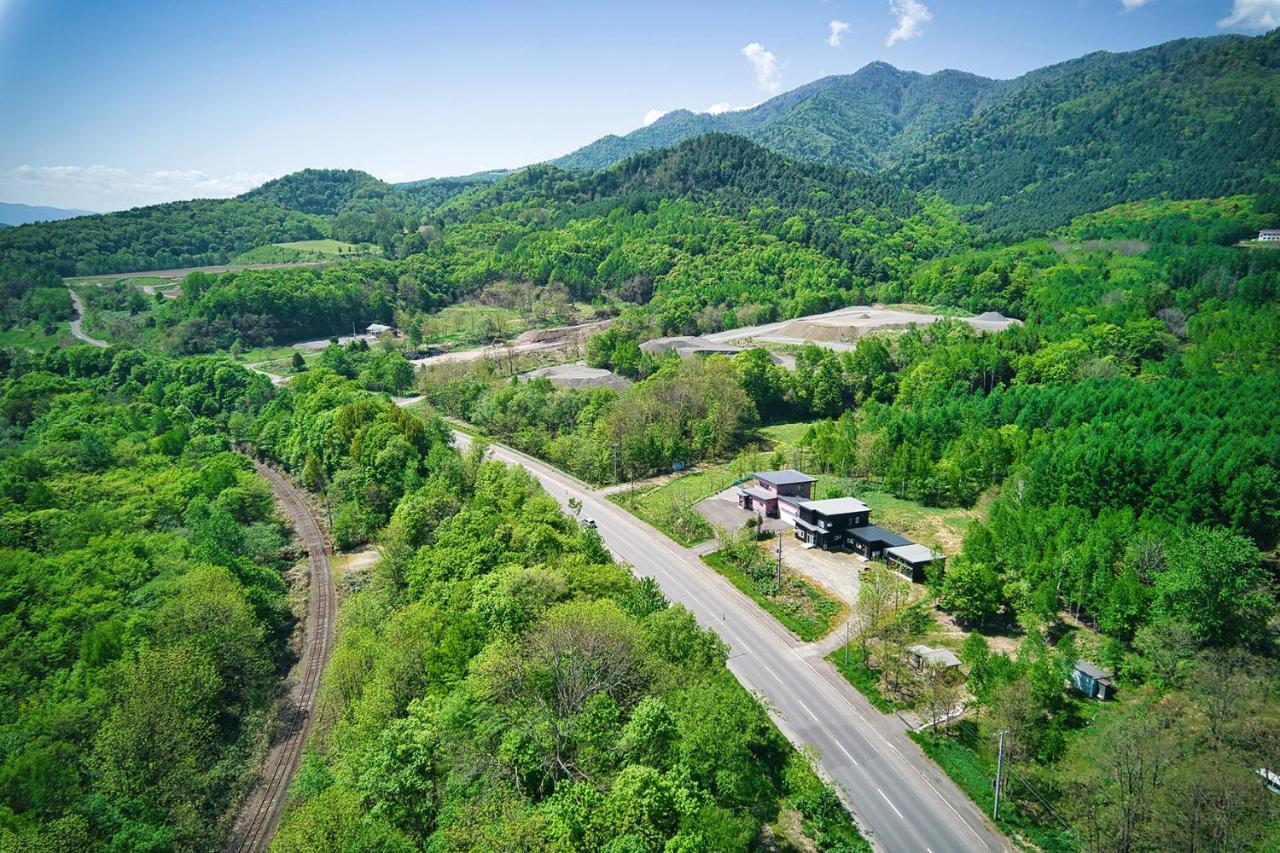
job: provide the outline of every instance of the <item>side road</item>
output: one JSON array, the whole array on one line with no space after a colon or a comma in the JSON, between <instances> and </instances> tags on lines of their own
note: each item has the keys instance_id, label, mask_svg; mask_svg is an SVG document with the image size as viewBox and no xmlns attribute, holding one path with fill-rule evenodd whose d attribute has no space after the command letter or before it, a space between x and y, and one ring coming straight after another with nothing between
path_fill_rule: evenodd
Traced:
<instances>
[{"instance_id":1,"label":"side road","mask_svg":"<svg viewBox=\"0 0 1280 853\"><path fill-rule=\"evenodd\" d=\"M653 576L669 599L688 608L702 625L716 632L731 649L728 666L743 685L761 697L783 732L797 747L816 747L823 772L833 781L874 847L881 850L929 853L964 850L1008 850L1011 846L956 786L906 736L901 722L880 714L810 647L800 644L767 613L699 560L692 550L681 547L573 477L503 445L490 444L489 455L505 463L524 465L566 509L571 498L582 502L582 513L593 518L605 543L619 559L632 565L636 575ZM455 431L455 443L464 450L471 444L471 437Z\"/></svg>"},{"instance_id":2,"label":"side road","mask_svg":"<svg viewBox=\"0 0 1280 853\"><path fill-rule=\"evenodd\" d=\"M286 514L308 553L309 577L307 611L300 656L288 675L288 692L282 699L278 726L259 778L243 803L224 846L223 851L267 851L278 826L289 787L301 760L303 747L313 725L318 688L332 648L336 618L336 600L326 541L322 529L297 487L277 470L255 461L257 472L270 482L278 504Z\"/></svg>"}]
</instances>

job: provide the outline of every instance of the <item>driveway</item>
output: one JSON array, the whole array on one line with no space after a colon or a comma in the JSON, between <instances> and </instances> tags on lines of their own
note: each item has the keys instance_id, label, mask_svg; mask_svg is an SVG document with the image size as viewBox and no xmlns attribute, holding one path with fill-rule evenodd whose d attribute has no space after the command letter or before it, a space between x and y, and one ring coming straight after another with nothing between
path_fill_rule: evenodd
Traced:
<instances>
[{"instance_id":1,"label":"driveway","mask_svg":"<svg viewBox=\"0 0 1280 853\"><path fill-rule=\"evenodd\" d=\"M737 487L731 487L695 504L695 509L714 527L720 527L734 533L741 529L754 514L741 509L737 503ZM778 519L764 518L760 529L770 532L781 530L790 530L790 525Z\"/></svg>"}]
</instances>

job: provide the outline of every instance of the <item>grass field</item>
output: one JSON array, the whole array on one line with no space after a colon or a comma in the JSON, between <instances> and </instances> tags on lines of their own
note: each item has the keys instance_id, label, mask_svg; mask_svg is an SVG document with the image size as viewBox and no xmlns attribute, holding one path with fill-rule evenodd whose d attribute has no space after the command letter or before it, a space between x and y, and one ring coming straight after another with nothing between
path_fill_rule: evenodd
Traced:
<instances>
[{"instance_id":1,"label":"grass field","mask_svg":"<svg viewBox=\"0 0 1280 853\"><path fill-rule=\"evenodd\" d=\"M764 594L754 579L741 572L718 551L703 557L704 562L714 569L773 616L802 641L811 642L826 636L848 613L847 606L823 590L784 568L781 593Z\"/></svg>"},{"instance_id":2,"label":"grass field","mask_svg":"<svg viewBox=\"0 0 1280 853\"><path fill-rule=\"evenodd\" d=\"M320 239L288 242L273 244L281 248L312 252L329 255L352 254L359 254L363 253L381 255L381 248L370 245L361 245L330 239Z\"/></svg>"},{"instance_id":3,"label":"grass field","mask_svg":"<svg viewBox=\"0 0 1280 853\"><path fill-rule=\"evenodd\" d=\"M868 505L872 510L873 523L899 533L914 541L936 548L949 555L959 552L968 529L973 522L983 518L990 496L982 497L974 508L947 508L929 507L914 501L904 500L887 493L860 488L855 484L838 478L819 476L818 493L824 495L828 488L838 489L844 494L851 494Z\"/></svg>"}]
</instances>

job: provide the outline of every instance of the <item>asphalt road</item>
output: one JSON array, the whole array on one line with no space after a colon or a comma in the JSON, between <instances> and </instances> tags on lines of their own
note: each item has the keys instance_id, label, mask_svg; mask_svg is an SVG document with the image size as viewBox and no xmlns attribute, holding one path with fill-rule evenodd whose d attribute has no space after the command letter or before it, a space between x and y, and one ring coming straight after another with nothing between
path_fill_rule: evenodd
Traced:
<instances>
[{"instance_id":1,"label":"asphalt road","mask_svg":"<svg viewBox=\"0 0 1280 853\"><path fill-rule=\"evenodd\" d=\"M688 551L566 474L506 447L492 444L490 455L508 464L523 464L564 507L571 497L583 501L582 515L593 518L605 542L619 559L632 565L637 576L653 576L670 601L686 606L701 624L721 635L732 651L727 665L743 685L762 698L780 728L796 746L816 746L824 773L834 782L872 844L881 850L923 853L1012 849L961 791L905 736L905 727L898 719L880 714L823 659L820 650L801 644L758 606ZM471 438L455 432L457 445L465 450Z\"/></svg>"}]
</instances>

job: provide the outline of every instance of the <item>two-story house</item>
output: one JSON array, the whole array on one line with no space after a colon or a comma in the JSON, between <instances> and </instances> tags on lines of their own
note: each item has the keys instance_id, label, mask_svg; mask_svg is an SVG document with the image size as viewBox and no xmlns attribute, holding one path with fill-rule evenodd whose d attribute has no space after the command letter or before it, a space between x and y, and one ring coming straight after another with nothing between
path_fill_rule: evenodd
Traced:
<instances>
[{"instance_id":1,"label":"two-story house","mask_svg":"<svg viewBox=\"0 0 1280 853\"><path fill-rule=\"evenodd\" d=\"M845 547L849 530L867 525L871 509L864 503L850 496L800 503L795 524L795 536L802 542L826 549Z\"/></svg>"},{"instance_id":2,"label":"two-story house","mask_svg":"<svg viewBox=\"0 0 1280 853\"><path fill-rule=\"evenodd\" d=\"M816 478L792 469L768 472L758 472L753 475L756 480L756 486L739 488L738 503L741 508L772 518L782 518L793 524L798 514L800 504L810 499Z\"/></svg>"}]
</instances>

